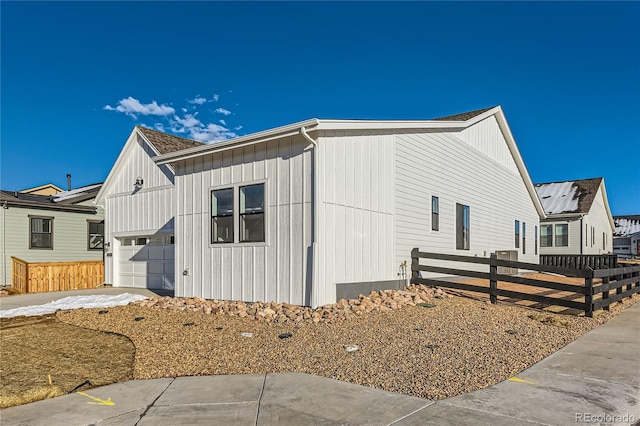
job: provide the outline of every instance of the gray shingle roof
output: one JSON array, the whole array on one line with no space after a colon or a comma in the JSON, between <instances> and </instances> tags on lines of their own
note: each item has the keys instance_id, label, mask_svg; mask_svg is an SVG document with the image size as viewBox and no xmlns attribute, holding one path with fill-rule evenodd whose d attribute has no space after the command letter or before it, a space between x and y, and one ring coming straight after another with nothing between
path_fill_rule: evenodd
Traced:
<instances>
[{"instance_id":1,"label":"gray shingle roof","mask_svg":"<svg viewBox=\"0 0 640 426\"><path fill-rule=\"evenodd\" d=\"M89 206L78 204L78 203L95 198L101 187L101 184L93 184L83 187L77 188L71 192L64 192L50 196L22 193L15 191L0 191L0 203L8 206L23 207L47 210L72 211L76 212L95 213L97 209L93 206Z\"/></svg>"},{"instance_id":2,"label":"gray shingle roof","mask_svg":"<svg viewBox=\"0 0 640 426\"><path fill-rule=\"evenodd\" d=\"M161 155L194 147L204 145L203 143L197 141L184 138L161 132L140 126L136 126L144 135L147 139L158 151Z\"/></svg>"},{"instance_id":3,"label":"gray shingle roof","mask_svg":"<svg viewBox=\"0 0 640 426\"><path fill-rule=\"evenodd\" d=\"M475 117L495 107L495 106L482 109L467 112L458 114L441 117L432 119L432 120L437 121L465 121Z\"/></svg>"}]
</instances>

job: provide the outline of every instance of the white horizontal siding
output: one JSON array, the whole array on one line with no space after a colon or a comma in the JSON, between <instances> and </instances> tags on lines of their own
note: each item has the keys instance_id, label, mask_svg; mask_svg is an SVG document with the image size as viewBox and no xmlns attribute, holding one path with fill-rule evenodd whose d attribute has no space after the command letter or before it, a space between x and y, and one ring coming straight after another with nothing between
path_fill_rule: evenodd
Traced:
<instances>
[{"instance_id":1,"label":"white horizontal siding","mask_svg":"<svg viewBox=\"0 0 640 426\"><path fill-rule=\"evenodd\" d=\"M597 254L610 253L614 250L612 249L613 239L613 231L605 205L605 201L601 185L595 197L588 215L585 216L585 223L589 228L589 233L592 226L594 229L594 240L592 241L590 233L588 239L588 245L585 243L585 254ZM603 240L603 233L604 235L604 243Z\"/></svg>"},{"instance_id":2,"label":"white horizontal siding","mask_svg":"<svg viewBox=\"0 0 640 426\"><path fill-rule=\"evenodd\" d=\"M320 178L321 182L319 216L320 231L319 240L319 304L334 303L336 298L335 284L392 280L398 278L393 256L393 134L376 132L335 131L322 133L318 138L321 162Z\"/></svg>"},{"instance_id":3,"label":"white horizontal siding","mask_svg":"<svg viewBox=\"0 0 640 426\"><path fill-rule=\"evenodd\" d=\"M518 173L517 168L505 139L495 117L493 115L461 131L457 134L458 138L483 154L514 173Z\"/></svg>"},{"instance_id":4,"label":"white horizontal siding","mask_svg":"<svg viewBox=\"0 0 640 426\"><path fill-rule=\"evenodd\" d=\"M180 161L176 165L177 208L176 227L176 294L180 296L255 301L273 301L306 304L310 303L310 282L311 210L312 195L311 186L312 154L302 137L288 137L249 147L230 150L194 159ZM210 245L211 189L264 180L266 187L266 243ZM188 275L181 274L188 269Z\"/></svg>"},{"instance_id":5,"label":"white horizontal siding","mask_svg":"<svg viewBox=\"0 0 640 426\"><path fill-rule=\"evenodd\" d=\"M96 214L77 213L13 207L6 209L0 209L0 224L2 232L0 244L0 253L2 260L0 264L0 279L2 279L2 285L11 285L11 257L15 256L29 262L46 262L92 260L102 260L103 254L102 250L88 250L88 235L87 220L104 220L104 211L99 207ZM53 249L29 249L29 215L47 217L53 217Z\"/></svg>"},{"instance_id":6,"label":"white horizontal siding","mask_svg":"<svg viewBox=\"0 0 640 426\"><path fill-rule=\"evenodd\" d=\"M395 254L396 264L406 261L410 263L410 252L415 246L422 251L485 257L498 250L515 250L514 220L527 223L526 255L520 246L518 260L538 263L538 257L534 253L534 227L539 225L539 216L512 159L513 165L504 165L504 158L500 162L476 149L470 149L468 142L462 141L456 133L406 131L397 136L395 146ZM456 250L456 202L470 207L470 250ZM439 197L439 231L433 231L431 221L431 196ZM501 135L493 144L505 143Z\"/></svg>"},{"instance_id":7,"label":"white horizontal siding","mask_svg":"<svg viewBox=\"0 0 640 426\"><path fill-rule=\"evenodd\" d=\"M540 225L552 225L552 230L553 236L552 241L553 247L540 247L540 254L545 255L576 254L581 254L581 244L585 244L582 242L581 228L585 226L579 218L563 219L556 219L550 218L542 221ZM561 225L563 224L568 224L568 246L556 246L556 225Z\"/></svg>"}]
</instances>

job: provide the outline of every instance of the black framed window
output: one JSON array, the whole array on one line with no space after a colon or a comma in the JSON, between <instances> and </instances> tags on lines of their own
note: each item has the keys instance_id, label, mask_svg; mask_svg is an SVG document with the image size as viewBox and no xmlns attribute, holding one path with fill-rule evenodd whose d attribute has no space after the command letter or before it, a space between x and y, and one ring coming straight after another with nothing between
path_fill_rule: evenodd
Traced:
<instances>
[{"instance_id":1,"label":"black framed window","mask_svg":"<svg viewBox=\"0 0 640 426\"><path fill-rule=\"evenodd\" d=\"M439 198L435 196L432 196L432 211L431 218L432 226L432 230L437 231L439 231Z\"/></svg>"},{"instance_id":2,"label":"black framed window","mask_svg":"<svg viewBox=\"0 0 640 426\"><path fill-rule=\"evenodd\" d=\"M43 217L29 216L30 225L29 246L30 249L53 249L53 217Z\"/></svg>"},{"instance_id":3,"label":"black framed window","mask_svg":"<svg viewBox=\"0 0 640 426\"><path fill-rule=\"evenodd\" d=\"M541 228L540 247L552 247L553 245L553 226L551 225L541 225L540 230Z\"/></svg>"},{"instance_id":4,"label":"black framed window","mask_svg":"<svg viewBox=\"0 0 640 426\"><path fill-rule=\"evenodd\" d=\"M456 249L469 250L470 246L470 210L469 206L463 205L456 202Z\"/></svg>"},{"instance_id":5,"label":"black framed window","mask_svg":"<svg viewBox=\"0 0 640 426\"><path fill-rule=\"evenodd\" d=\"M555 247L568 247L568 224L555 224Z\"/></svg>"},{"instance_id":6,"label":"black framed window","mask_svg":"<svg viewBox=\"0 0 640 426\"><path fill-rule=\"evenodd\" d=\"M519 220L515 220L515 248L519 248L520 244L520 222Z\"/></svg>"},{"instance_id":7,"label":"black framed window","mask_svg":"<svg viewBox=\"0 0 640 426\"><path fill-rule=\"evenodd\" d=\"M265 229L264 184L258 184L241 187L239 188L240 210L239 208L240 236L240 242L261 242L265 241Z\"/></svg>"},{"instance_id":8,"label":"black framed window","mask_svg":"<svg viewBox=\"0 0 640 426\"><path fill-rule=\"evenodd\" d=\"M104 244L104 221L88 221L88 226L87 224L88 232L87 236L88 240L88 250L103 250Z\"/></svg>"},{"instance_id":9,"label":"black framed window","mask_svg":"<svg viewBox=\"0 0 640 426\"><path fill-rule=\"evenodd\" d=\"M522 224L522 253L525 254L526 254L526 224L524 221Z\"/></svg>"},{"instance_id":10,"label":"black framed window","mask_svg":"<svg viewBox=\"0 0 640 426\"><path fill-rule=\"evenodd\" d=\"M234 243L234 188L228 188L226 189L214 190L211 194L211 243Z\"/></svg>"},{"instance_id":11,"label":"black framed window","mask_svg":"<svg viewBox=\"0 0 640 426\"><path fill-rule=\"evenodd\" d=\"M538 255L538 227L536 226L534 226L534 255Z\"/></svg>"}]
</instances>

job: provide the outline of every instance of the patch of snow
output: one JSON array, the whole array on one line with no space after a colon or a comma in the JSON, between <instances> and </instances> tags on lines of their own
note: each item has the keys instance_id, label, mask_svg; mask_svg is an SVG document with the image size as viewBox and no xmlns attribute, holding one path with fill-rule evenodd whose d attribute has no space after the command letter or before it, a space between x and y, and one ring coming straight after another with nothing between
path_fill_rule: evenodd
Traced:
<instances>
[{"instance_id":1,"label":"patch of snow","mask_svg":"<svg viewBox=\"0 0 640 426\"><path fill-rule=\"evenodd\" d=\"M544 210L547 214L557 214L575 212L578 210L578 205L579 197L578 186L572 181L565 182L561 182L545 184L536 187L536 189Z\"/></svg>"},{"instance_id":2,"label":"patch of snow","mask_svg":"<svg viewBox=\"0 0 640 426\"><path fill-rule=\"evenodd\" d=\"M640 232L640 220L633 220L625 218L616 218L615 221L615 228L614 235L619 236L626 236Z\"/></svg>"},{"instance_id":3,"label":"patch of snow","mask_svg":"<svg viewBox=\"0 0 640 426\"><path fill-rule=\"evenodd\" d=\"M58 202L76 197L85 194L89 191L102 185L100 184L94 184L96 185L91 185L74 189L74 190L60 192L53 195L54 202Z\"/></svg>"},{"instance_id":4,"label":"patch of snow","mask_svg":"<svg viewBox=\"0 0 640 426\"><path fill-rule=\"evenodd\" d=\"M119 295L102 295L80 296L71 296L60 299L41 305L35 305L0 311L0 318L11 318L19 316L34 316L54 313L59 310L66 310L86 308L97 308L121 306L127 305L132 302L142 300L148 297L135 294L124 293Z\"/></svg>"}]
</instances>

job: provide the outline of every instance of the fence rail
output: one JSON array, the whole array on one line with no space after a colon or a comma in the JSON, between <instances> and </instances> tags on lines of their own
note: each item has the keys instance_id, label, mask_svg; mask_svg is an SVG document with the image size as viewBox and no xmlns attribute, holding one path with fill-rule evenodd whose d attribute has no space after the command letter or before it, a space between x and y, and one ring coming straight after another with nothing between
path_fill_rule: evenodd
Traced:
<instances>
[{"instance_id":1,"label":"fence rail","mask_svg":"<svg viewBox=\"0 0 640 426\"><path fill-rule=\"evenodd\" d=\"M603 269L598 270L570 268L552 265L533 264L515 261L497 259L496 253L492 253L490 258L482 258L421 252L415 247L411 252L412 262L412 283L457 289L488 294L492 303L496 303L498 296L530 301L552 305L561 306L584 311L586 316L592 316L594 311L600 309L608 309L611 304L636 293L640 293L640 266ZM584 280L582 284L570 284L502 274L498 274L498 266L541 272L555 273ZM498 282L503 282L567 293L571 297L550 296L498 288ZM422 278L419 272L429 272L443 275L485 279L489 281L489 287L466 283L436 279ZM421 264L419 259L427 259L489 266L489 272ZM584 299L580 301L572 299Z\"/></svg>"},{"instance_id":2,"label":"fence rail","mask_svg":"<svg viewBox=\"0 0 640 426\"><path fill-rule=\"evenodd\" d=\"M30 263L16 257L12 257L12 287L23 293L34 293L96 288L104 282L104 263L100 261L49 262L40 262Z\"/></svg>"},{"instance_id":3,"label":"fence rail","mask_svg":"<svg viewBox=\"0 0 640 426\"><path fill-rule=\"evenodd\" d=\"M618 259L616 254L608 254L606 255L540 255L540 264L547 266L557 266L566 268L581 269L585 269L589 268L594 270L616 268L618 267Z\"/></svg>"}]
</instances>

